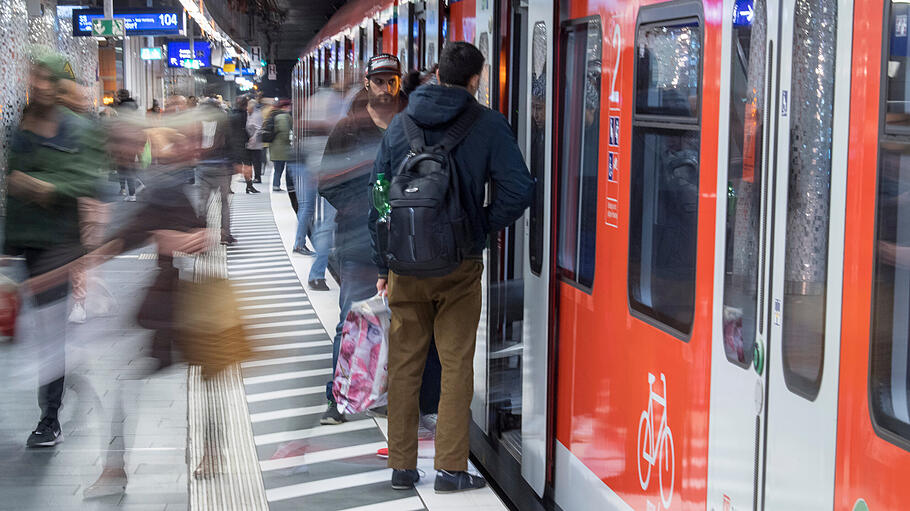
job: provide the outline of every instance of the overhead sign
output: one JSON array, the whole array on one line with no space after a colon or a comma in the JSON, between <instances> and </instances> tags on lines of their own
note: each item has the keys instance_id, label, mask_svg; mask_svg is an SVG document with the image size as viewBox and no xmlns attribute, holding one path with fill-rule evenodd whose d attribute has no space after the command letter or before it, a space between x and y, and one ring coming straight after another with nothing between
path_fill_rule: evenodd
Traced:
<instances>
[{"instance_id":1,"label":"overhead sign","mask_svg":"<svg viewBox=\"0 0 910 511\"><path fill-rule=\"evenodd\" d=\"M261 57L262 53L261 51L261 47L257 46L252 46L250 49L250 53L251 67L256 68L261 66Z\"/></svg>"},{"instance_id":2,"label":"overhead sign","mask_svg":"<svg viewBox=\"0 0 910 511\"><path fill-rule=\"evenodd\" d=\"M268 67L268 79L271 80L277 80L277 68L276 64L269 64Z\"/></svg>"},{"instance_id":3,"label":"overhead sign","mask_svg":"<svg viewBox=\"0 0 910 511\"><path fill-rule=\"evenodd\" d=\"M167 47L168 63L168 67L173 67L193 69L207 68L211 66L211 48L208 42L204 41L195 41L192 53L190 49L189 41L170 41Z\"/></svg>"},{"instance_id":4,"label":"overhead sign","mask_svg":"<svg viewBox=\"0 0 910 511\"><path fill-rule=\"evenodd\" d=\"M105 19L93 19L91 23L91 35L97 37L121 37L125 36L124 23L122 19Z\"/></svg>"},{"instance_id":5,"label":"overhead sign","mask_svg":"<svg viewBox=\"0 0 910 511\"><path fill-rule=\"evenodd\" d=\"M734 3L734 7L733 26L736 27L751 26L754 18L754 11L753 0L736 0Z\"/></svg>"},{"instance_id":6,"label":"overhead sign","mask_svg":"<svg viewBox=\"0 0 910 511\"><path fill-rule=\"evenodd\" d=\"M163 53L161 47L151 47L149 48L140 48L140 58L143 60L163 60Z\"/></svg>"},{"instance_id":7,"label":"overhead sign","mask_svg":"<svg viewBox=\"0 0 910 511\"><path fill-rule=\"evenodd\" d=\"M153 10L131 9L126 11L113 13L113 19L122 22L126 36L139 35L153 36L158 35L177 35L182 33L184 28L184 15L182 10ZM104 19L103 10L97 9L73 9L73 36L93 36L93 21Z\"/></svg>"}]
</instances>

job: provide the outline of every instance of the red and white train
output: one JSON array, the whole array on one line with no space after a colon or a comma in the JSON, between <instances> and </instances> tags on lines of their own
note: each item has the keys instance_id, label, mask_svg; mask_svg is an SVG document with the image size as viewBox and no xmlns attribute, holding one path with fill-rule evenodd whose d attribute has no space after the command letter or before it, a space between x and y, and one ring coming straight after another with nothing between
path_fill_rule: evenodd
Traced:
<instances>
[{"instance_id":1,"label":"red and white train","mask_svg":"<svg viewBox=\"0 0 910 511\"><path fill-rule=\"evenodd\" d=\"M408 69L431 68L445 41L470 40L488 57L479 100L509 118L539 188L524 221L492 237L486 256L485 306L477 343L471 448L476 461L521 509L601 510L899 510L910 500L910 196L910 3L906 0L669 0L351 0L332 18L302 55L294 75L298 131L306 121L306 98L320 86L354 75L375 52L396 53Z\"/></svg>"}]
</instances>

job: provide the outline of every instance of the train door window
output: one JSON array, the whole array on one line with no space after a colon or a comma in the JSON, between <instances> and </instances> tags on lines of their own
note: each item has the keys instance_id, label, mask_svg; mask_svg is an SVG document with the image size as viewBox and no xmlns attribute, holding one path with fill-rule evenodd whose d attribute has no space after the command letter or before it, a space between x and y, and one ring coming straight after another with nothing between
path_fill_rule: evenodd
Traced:
<instances>
[{"instance_id":1,"label":"train door window","mask_svg":"<svg viewBox=\"0 0 910 511\"><path fill-rule=\"evenodd\" d=\"M758 278L761 262L758 256L760 241L762 183L763 123L766 65L766 21L764 0L754 0L751 17L740 15L741 7L738 3L730 14L733 18L732 45L729 147L726 220L726 234L723 309L722 320L725 354L728 360L746 369L751 364L758 323L759 282Z\"/></svg>"},{"instance_id":2,"label":"train door window","mask_svg":"<svg viewBox=\"0 0 910 511\"><path fill-rule=\"evenodd\" d=\"M694 315L699 185L702 30L700 4L685 3L664 5L642 10L636 34L635 105L633 119L629 261L629 297L632 310L655 320L685 336L690 334Z\"/></svg>"},{"instance_id":3,"label":"train door window","mask_svg":"<svg viewBox=\"0 0 910 511\"><path fill-rule=\"evenodd\" d=\"M874 273L870 365L870 404L873 421L884 437L894 441L910 449L910 201L905 200L910 194L910 113L907 100L907 85L910 81L910 42L907 31L907 20L910 13L910 4L892 0L886 10L884 47L888 49L882 78L886 92L882 106L882 134L880 142Z\"/></svg>"},{"instance_id":4,"label":"train door window","mask_svg":"<svg viewBox=\"0 0 910 511\"><path fill-rule=\"evenodd\" d=\"M602 27L598 17L579 20L569 20L564 23L561 37L562 83L560 100L559 189L557 265L561 278L577 283L580 287L591 290L594 284L600 118L601 102L601 71ZM583 76L583 80L575 78Z\"/></svg>"},{"instance_id":5,"label":"train door window","mask_svg":"<svg viewBox=\"0 0 910 511\"><path fill-rule=\"evenodd\" d=\"M531 55L531 108L529 164L531 175L537 184L531 206L529 218L529 259L531 271L536 275L541 275L544 247L544 226L543 217L545 202L543 181L546 167L547 79L548 37L546 21L537 21L533 29Z\"/></svg>"},{"instance_id":6,"label":"train door window","mask_svg":"<svg viewBox=\"0 0 910 511\"><path fill-rule=\"evenodd\" d=\"M795 4L792 62L789 165L784 272L783 323L781 342L784 379L789 390L809 400L814 400L820 388L823 368L825 332L825 312L829 226L831 167L833 135L834 80L836 49L837 3L826 0L797 0Z\"/></svg>"}]
</instances>

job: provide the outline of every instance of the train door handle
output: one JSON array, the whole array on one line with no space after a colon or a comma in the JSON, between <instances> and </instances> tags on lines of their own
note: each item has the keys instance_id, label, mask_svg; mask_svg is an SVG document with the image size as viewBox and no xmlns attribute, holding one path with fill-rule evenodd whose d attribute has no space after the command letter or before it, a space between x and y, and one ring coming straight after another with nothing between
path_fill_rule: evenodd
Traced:
<instances>
[{"instance_id":1,"label":"train door handle","mask_svg":"<svg viewBox=\"0 0 910 511\"><path fill-rule=\"evenodd\" d=\"M758 375L762 376L764 368L765 360L765 352L763 340L759 337L753 345L753 366Z\"/></svg>"}]
</instances>

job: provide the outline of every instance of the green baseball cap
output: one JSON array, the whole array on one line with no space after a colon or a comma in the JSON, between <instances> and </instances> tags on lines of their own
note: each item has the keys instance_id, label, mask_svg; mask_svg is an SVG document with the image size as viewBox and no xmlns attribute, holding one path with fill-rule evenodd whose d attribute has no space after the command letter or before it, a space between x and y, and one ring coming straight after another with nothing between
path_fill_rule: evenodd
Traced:
<instances>
[{"instance_id":1,"label":"green baseball cap","mask_svg":"<svg viewBox=\"0 0 910 511\"><path fill-rule=\"evenodd\" d=\"M61 54L42 47L33 52L33 61L35 65L42 67L48 70L56 80L67 80L76 81L76 77L71 64L68 59Z\"/></svg>"}]
</instances>

